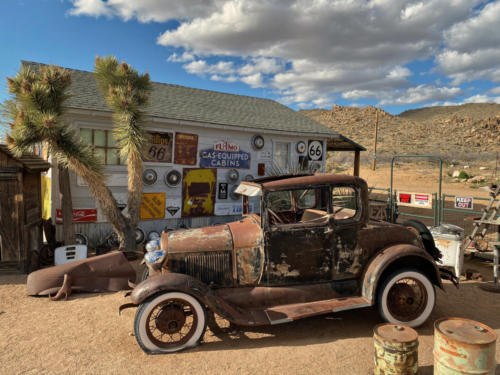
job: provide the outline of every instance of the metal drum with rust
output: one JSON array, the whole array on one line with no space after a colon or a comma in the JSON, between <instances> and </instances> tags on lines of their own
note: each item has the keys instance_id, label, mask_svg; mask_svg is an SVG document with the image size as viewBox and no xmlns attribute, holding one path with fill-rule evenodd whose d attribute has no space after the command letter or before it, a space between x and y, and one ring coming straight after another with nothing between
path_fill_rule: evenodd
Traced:
<instances>
[{"instance_id":1,"label":"metal drum with rust","mask_svg":"<svg viewBox=\"0 0 500 375\"><path fill-rule=\"evenodd\" d=\"M461 318L444 318L436 321L434 325L434 374L441 375L472 374L495 374L496 362L495 358L496 342L497 337L495 332L489 327L477 321Z\"/></svg>"},{"instance_id":2,"label":"metal drum with rust","mask_svg":"<svg viewBox=\"0 0 500 375\"><path fill-rule=\"evenodd\" d=\"M383 323L374 327L374 345L375 349L374 358L374 375L413 375L418 373L418 334L414 329L401 325Z\"/></svg>"}]
</instances>

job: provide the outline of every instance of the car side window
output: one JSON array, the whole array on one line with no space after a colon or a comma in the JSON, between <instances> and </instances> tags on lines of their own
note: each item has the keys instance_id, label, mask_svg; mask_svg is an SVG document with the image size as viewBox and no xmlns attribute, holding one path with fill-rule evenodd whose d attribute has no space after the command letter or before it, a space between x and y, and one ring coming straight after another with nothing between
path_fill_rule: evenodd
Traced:
<instances>
[{"instance_id":1,"label":"car side window","mask_svg":"<svg viewBox=\"0 0 500 375\"><path fill-rule=\"evenodd\" d=\"M291 191L276 191L274 192L269 192L267 196L268 203L268 207L275 212L286 211L291 210L293 206L292 207Z\"/></svg>"},{"instance_id":2,"label":"car side window","mask_svg":"<svg viewBox=\"0 0 500 375\"><path fill-rule=\"evenodd\" d=\"M355 217L359 211L358 196L357 190L353 187L349 186L333 186L332 189L332 204L333 208L334 220L339 221L351 219Z\"/></svg>"},{"instance_id":3,"label":"car side window","mask_svg":"<svg viewBox=\"0 0 500 375\"><path fill-rule=\"evenodd\" d=\"M302 189L300 190L294 190L293 195L294 193L294 198L297 203L297 208L300 209L305 209L314 208L317 206L316 199L316 189Z\"/></svg>"}]
</instances>

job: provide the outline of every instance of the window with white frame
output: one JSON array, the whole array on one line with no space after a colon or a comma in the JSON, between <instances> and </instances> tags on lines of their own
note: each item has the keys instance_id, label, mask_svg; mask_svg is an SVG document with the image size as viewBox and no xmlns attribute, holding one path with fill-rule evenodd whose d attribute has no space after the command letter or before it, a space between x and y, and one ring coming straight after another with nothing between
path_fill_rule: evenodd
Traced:
<instances>
[{"instance_id":1,"label":"window with white frame","mask_svg":"<svg viewBox=\"0 0 500 375\"><path fill-rule=\"evenodd\" d=\"M275 166L281 169L288 169L290 165L289 160L290 144L287 142L275 142L274 145L274 152L273 159Z\"/></svg>"},{"instance_id":2,"label":"window with white frame","mask_svg":"<svg viewBox=\"0 0 500 375\"><path fill-rule=\"evenodd\" d=\"M114 137L112 131L108 130L81 128L80 131L80 135L84 144L91 146L95 155L102 164L109 165L121 165L126 164L126 160L120 157L120 153Z\"/></svg>"}]
</instances>

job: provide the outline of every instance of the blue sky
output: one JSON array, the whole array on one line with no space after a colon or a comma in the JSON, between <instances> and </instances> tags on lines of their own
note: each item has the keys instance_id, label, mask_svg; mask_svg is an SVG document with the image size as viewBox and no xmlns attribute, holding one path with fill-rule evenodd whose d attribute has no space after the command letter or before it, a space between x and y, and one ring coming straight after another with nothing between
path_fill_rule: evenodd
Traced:
<instances>
[{"instance_id":1,"label":"blue sky","mask_svg":"<svg viewBox=\"0 0 500 375\"><path fill-rule=\"evenodd\" d=\"M408 109L434 105L448 105L472 102L500 102L500 33L497 25L500 18L500 1L462 0L438 0L416 1L390 0L311 1L301 0L182 0L106 0L5 0L0 2L0 44L3 48L0 69L2 77L15 75L22 59L92 71L95 56L115 55L140 71L148 71L154 81L169 83L239 94L275 99L295 109L308 108L328 108L335 104L350 106L374 105L395 114ZM5 79L0 80L0 102L8 97Z\"/></svg>"}]
</instances>

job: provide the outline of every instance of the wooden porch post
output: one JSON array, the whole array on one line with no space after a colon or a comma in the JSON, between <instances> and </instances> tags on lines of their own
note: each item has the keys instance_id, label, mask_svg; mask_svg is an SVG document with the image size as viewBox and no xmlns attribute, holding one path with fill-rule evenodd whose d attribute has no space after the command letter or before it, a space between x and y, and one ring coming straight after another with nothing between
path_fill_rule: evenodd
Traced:
<instances>
[{"instance_id":1,"label":"wooden porch post","mask_svg":"<svg viewBox=\"0 0 500 375\"><path fill-rule=\"evenodd\" d=\"M359 176L360 168L360 150L355 150L354 166L354 170L353 172L354 176Z\"/></svg>"}]
</instances>

